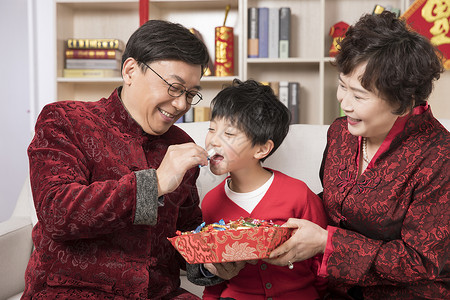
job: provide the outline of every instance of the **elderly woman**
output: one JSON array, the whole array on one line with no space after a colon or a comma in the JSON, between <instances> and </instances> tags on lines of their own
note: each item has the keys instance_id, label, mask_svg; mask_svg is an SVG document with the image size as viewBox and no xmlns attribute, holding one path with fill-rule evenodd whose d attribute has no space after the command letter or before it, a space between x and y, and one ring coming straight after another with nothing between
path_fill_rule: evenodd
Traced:
<instances>
[{"instance_id":1,"label":"elderly woman","mask_svg":"<svg viewBox=\"0 0 450 300\"><path fill-rule=\"evenodd\" d=\"M302 261L320 253L325 254L319 273L329 279L329 299L450 299L450 248L449 133L433 116L427 100L432 90L434 80L438 79L443 68L435 48L422 36L409 30L403 21L396 18L392 13L385 12L380 15L365 15L355 25L350 27L342 43L336 62L339 73L339 85L337 89L337 98L346 117L337 119L330 127L322 164L323 200L329 219L329 225L326 230L306 220L290 219L284 226L297 228L294 235L271 254L270 262L279 265L288 265L295 261Z\"/></svg>"}]
</instances>

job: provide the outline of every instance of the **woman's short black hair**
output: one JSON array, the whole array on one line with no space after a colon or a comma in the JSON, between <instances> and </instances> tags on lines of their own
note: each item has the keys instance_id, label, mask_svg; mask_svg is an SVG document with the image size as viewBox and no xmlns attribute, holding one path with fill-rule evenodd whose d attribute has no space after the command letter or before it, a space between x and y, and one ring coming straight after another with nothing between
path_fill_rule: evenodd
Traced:
<instances>
[{"instance_id":1,"label":"woman's short black hair","mask_svg":"<svg viewBox=\"0 0 450 300\"><path fill-rule=\"evenodd\" d=\"M434 80L438 80L443 70L442 57L439 51L432 45L428 39L408 27L404 20L397 18L395 14L385 11L378 15L365 15L355 24L349 27L344 39L340 43L340 50L336 58L336 64L339 72L348 75L361 65L367 63L365 71L361 79L362 86L368 91L375 92L394 107L399 107L393 112L400 115L415 107L424 103L432 92Z\"/></svg>"},{"instance_id":2,"label":"woman's short black hair","mask_svg":"<svg viewBox=\"0 0 450 300\"><path fill-rule=\"evenodd\" d=\"M289 126L291 118L290 110L276 97L271 87L264 85L253 80L241 81L235 78L233 83L221 90L211 102L212 108L211 120L225 119L234 126L245 133L247 137L251 140L253 146L265 144L268 140L272 140L274 144L274 148L262 161L268 157L279 147L289 131Z\"/></svg>"},{"instance_id":3,"label":"woman's short black hair","mask_svg":"<svg viewBox=\"0 0 450 300\"><path fill-rule=\"evenodd\" d=\"M206 47L203 42L182 25L161 20L149 20L137 29L131 36L128 41L122 57L122 66L127 58L131 57L140 62L150 63L161 60L177 60L196 65L201 65L204 71L210 58ZM146 68L142 64L142 69Z\"/></svg>"}]
</instances>

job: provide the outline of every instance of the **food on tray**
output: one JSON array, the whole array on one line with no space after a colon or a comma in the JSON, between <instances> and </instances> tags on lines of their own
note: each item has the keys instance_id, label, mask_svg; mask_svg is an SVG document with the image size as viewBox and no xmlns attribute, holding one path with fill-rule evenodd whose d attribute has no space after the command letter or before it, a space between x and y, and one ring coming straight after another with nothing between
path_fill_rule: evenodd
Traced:
<instances>
[{"instance_id":1,"label":"food on tray","mask_svg":"<svg viewBox=\"0 0 450 300\"><path fill-rule=\"evenodd\" d=\"M198 226L195 230L186 232L182 232L178 231L175 233L178 235L190 234L202 232L208 232L217 230L219 231L228 230L232 230L247 229L257 227L279 227L279 225L275 224L271 221L262 220L250 218L242 218L242 216L239 220L230 221L227 223L222 219L218 222L206 225L205 226L205 222Z\"/></svg>"}]
</instances>

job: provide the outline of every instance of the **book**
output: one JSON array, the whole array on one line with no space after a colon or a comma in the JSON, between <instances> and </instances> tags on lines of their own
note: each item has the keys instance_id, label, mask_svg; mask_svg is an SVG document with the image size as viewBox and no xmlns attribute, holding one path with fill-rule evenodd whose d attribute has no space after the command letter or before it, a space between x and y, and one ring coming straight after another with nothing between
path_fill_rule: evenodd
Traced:
<instances>
[{"instance_id":1,"label":"book","mask_svg":"<svg viewBox=\"0 0 450 300\"><path fill-rule=\"evenodd\" d=\"M114 69L119 70L121 67L121 61L116 59L84 59L68 58L70 59L66 59L66 68L69 69Z\"/></svg>"},{"instance_id":2,"label":"book","mask_svg":"<svg viewBox=\"0 0 450 300\"><path fill-rule=\"evenodd\" d=\"M93 78L114 77L118 77L122 76L120 70L108 69L64 69L63 72L63 76L66 77L71 77L82 78L80 77L89 78Z\"/></svg>"},{"instance_id":3,"label":"book","mask_svg":"<svg viewBox=\"0 0 450 300\"><path fill-rule=\"evenodd\" d=\"M289 89L289 102L288 107L291 113L291 124L298 124L299 122L299 96L300 86L298 82L290 82L288 83Z\"/></svg>"},{"instance_id":4,"label":"book","mask_svg":"<svg viewBox=\"0 0 450 300\"><path fill-rule=\"evenodd\" d=\"M68 39L66 45L68 49L116 49L122 51L125 47L125 43L121 40L112 38L100 39L83 39L71 38L73 39Z\"/></svg>"},{"instance_id":5,"label":"book","mask_svg":"<svg viewBox=\"0 0 450 300\"><path fill-rule=\"evenodd\" d=\"M291 11L289 7L284 7L280 8L280 29L279 40L280 38L279 45L279 57L282 58L288 58L290 55L290 47L291 15Z\"/></svg>"},{"instance_id":6,"label":"book","mask_svg":"<svg viewBox=\"0 0 450 300\"><path fill-rule=\"evenodd\" d=\"M269 86L272 90L277 99L279 99L279 82L277 81L260 81L260 83L264 85Z\"/></svg>"},{"instance_id":7,"label":"book","mask_svg":"<svg viewBox=\"0 0 450 300\"><path fill-rule=\"evenodd\" d=\"M277 8L269 8L269 16L268 37L268 57L271 58L278 58L279 56L279 24L280 20L279 15L279 9Z\"/></svg>"},{"instance_id":8,"label":"book","mask_svg":"<svg viewBox=\"0 0 450 300\"><path fill-rule=\"evenodd\" d=\"M276 97L279 99L279 82L277 81L273 81L269 82L269 85L272 89Z\"/></svg>"},{"instance_id":9,"label":"book","mask_svg":"<svg viewBox=\"0 0 450 300\"><path fill-rule=\"evenodd\" d=\"M258 8L254 7L250 8L248 8L248 57L251 58L255 58L259 56L259 45L259 41L258 33L259 35L258 26Z\"/></svg>"},{"instance_id":10,"label":"book","mask_svg":"<svg viewBox=\"0 0 450 300\"><path fill-rule=\"evenodd\" d=\"M200 122L209 121L210 119L210 107L195 106L194 109L194 122Z\"/></svg>"},{"instance_id":11,"label":"book","mask_svg":"<svg viewBox=\"0 0 450 300\"><path fill-rule=\"evenodd\" d=\"M118 50L100 49L85 49L87 50L79 49L66 49L65 52L65 58L67 59L71 59L75 58L80 59L117 59L121 60L122 56L122 52Z\"/></svg>"},{"instance_id":12,"label":"book","mask_svg":"<svg viewBox=\"0 0 450 300\"><path fill-rule=\"evenodd\" d=\"M268 45L269 39L269 9L266 7L262 7L258 8L258 30L259 44L259 48L258 46L259 52L258 57L261 58L268 58L268 51L269 43Z\"/></svg>"},{"instance_id":13,"label":"book","mask_svg":"<svg viewBox=\"0 0 450 300\"><path fill-rule=\"evenodd\" d=\"M279 84L279 99L285 106L289 108L289 82L285 81L280 81Z\"/></svg>"},{"instance_id":14,"label":"book","mask_svg":"<svg viewBox=\"0 0 450 300\"><path fill-rule=\"evenodd\" d=\"M194 122L194 106L190 106L192 107L187 111L183 117L184 119L183 121L186 123Z\"/></svg>"}]
</instances>

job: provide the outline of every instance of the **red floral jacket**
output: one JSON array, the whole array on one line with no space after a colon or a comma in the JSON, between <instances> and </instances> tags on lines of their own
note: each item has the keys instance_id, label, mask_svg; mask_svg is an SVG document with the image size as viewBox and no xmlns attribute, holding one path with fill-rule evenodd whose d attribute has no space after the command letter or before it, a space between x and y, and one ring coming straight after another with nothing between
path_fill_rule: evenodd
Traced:
<instances>
[{"instance_id":1,"label":"red floral jacket","mask_svg":"<svg viewBox=\"0 0 450 300\"><path fill-rule=\"evenodd\" d=\"M321 172L324 190L323 198L330 225L336 227L331 239L333 250L328 258L326 271L329 279L329 288L332 294L330 298L379 299L450 299L450 169L449 158L450 154L449 133L432 115L429 108L424 114L411 116L407 122L403 131L394 138L387 150L378 157L372 168L368 169L357 178L358 138L351 135L347 129L347 121L343 118L339 119L331 125L328 134L328 143L324 155Z\"/></svg>"},{"instance_id":2,"label":"red floral jacket","mask_svg":"<svg viewBox=\"0 0 450 300\"><path fill-rule=\"evenodd\" d=\"M153 136L146 134L127 112L119 97L119 91L115 90L108 99L102 99L96 102L63 101L47 105L42 111L36 123L35 136L28 149L32 192L39 221L32 231L35 248L26 270L24 299L84 298L107 299L164 299L180 293L179 286L180 267L185 267L184 261L166 239L175 235L176 230L186 231L194 229L202 220L198 195L195 183L199 172L197 167L188 171L178 189L158 200L155 169L159 166L169 145L193 141L184 131L174 125L162 136Z\"/></svg>"}]
</instances>

